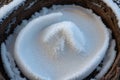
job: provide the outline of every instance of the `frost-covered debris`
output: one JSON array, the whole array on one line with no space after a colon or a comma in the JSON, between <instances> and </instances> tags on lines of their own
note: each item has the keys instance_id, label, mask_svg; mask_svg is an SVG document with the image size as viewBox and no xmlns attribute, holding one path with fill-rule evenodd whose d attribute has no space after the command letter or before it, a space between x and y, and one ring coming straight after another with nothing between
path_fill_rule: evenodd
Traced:
<instances>
[{"instance_id":1,"label":"frost-covered debris","mask_svg":"<svg viewBox=\"0 0 120 80\"><path fill-rule=\"evenodd\" d=\"M96 3L92 3L95 5L99 7L100 7L102 6Z\"/></svg>"},{"instance_id":2,"label":"frost-covered debris","mask_svg":"<svg viewBox=\"0 0 120 80\"><path fill-rule=\"evenodd\" d=\"M5 70L8 75L10 79L11 80L28 80L26 78L21 76L21 72L18 67L17 67L13 57L13 54L10 53L14 51L11 51L11 48L15 46L11 45L11 43L15 42L14 36L15 37L16 37L21 29L24 28L22 26L27 24L29 22L27 20L23 20L21 25L18 25L16 29L14 30L14 34L9 36L5 42L3 44L2 42L1 49L1 56L3 61L3 65L5 69ZM10 45L12 46L7 46Z\"/></svg>"},{"instance_id":3,"label":"frost-covered debris","mask_svg":"<svg viewBox=\"0 0 120 80\"><path fill-rule=\"evenodd\" d=\"M6 72L8 75L10 79L11 80L26 80L26 78L21 77L19 69L17 68L13 58L9 52L8 52L6 47L4 43L2 43L1 48L1 55L3 62L4 67L6 71Z\"/></svg>"},{"instance_id":4,"label":"frost-covered debris","mask_svg":"<svg viewBox=\"0 0 120 80\"><path fill-rule=\"evenodd\" d=\"M8 75L10 79L11 80L26 80L28 79L24 78L19 74L21 74L21 70L20 72L17 66L16 68L16 64L13 57L11 56L13 56L8 50L12 49L10 48L14 46L6 47L9 45L11 44L9 43L13 43L15 40L13 37L13 35L10 35L4 43L2 43L1 48L1 57L3 61L3 65L5 69L5 70ZM31 18L28 20L23 20L21 24L16 27L18 28L15 28L14 33L15 38L16 37L23 27L27 25L31 20L38 17L39 16L41 16L45 14L46 13L47 14L48 13L48 9L46 8L44 8L38 12L35 12L35 14L33 14ZM13 24L15 20L14 18L13 22ZM10 28L10 26L7 27ZM11 25L10 23L9 25ZM9 32L9 29L8 30Z\"/></svg>"},{"instance_id":5,"label":"frost-covered debris","mask_svg":"<svg viewBox=\"0 0 120 80\"><path fill-rule=\"evenodd\" d=\"M118 25L120 29L120 9L119 6L117 5L120 2L120 0L103 0L114 12L115 13L118 20ZM117 2L115 3L115 2ZM117 4L116 3L117 3ZM120 5L120 4L119 5Z\"/></svg>"},{"instance_id":6,"label":"frost-covered debris","mask_svg":"<svg viewBox=\"0 0 120 80\"><path fill-rule=\"evenodd\" d=\"M115 2L119 7L120 9L120 0L113 0L113 2Z\"/></svg>"},{"instance_id":7,"label":"frost-covered debris","mask_svg":"<svg viewBox=\"0 0 120 80\"><path fill-rule=\"evenodd\" d=\"M25 10L28 9L34 5L37 0L34 0L33 2L29 4L29 6L25 8Z\"/></svg>"},{"instance_id":8,"label":"frost-covered debris","mask_svg":"<svg viewBox=\"0 0 120 80\"><path fill-rule=\"evenodd\" d=\"M11 25L15 23L16 22L16 18L17 17L13 18L10 24L9 24L5 33L8 33L10 31Z\"/></svg>"},{"instance_id":9,"label":"frost-covered debris","mask_svg":"<svg viewBox=\"0 0 120 80\"><path fill-rule=\"evenodd\" d=\"M110 68L111 67L114 61L116 56L116 50L115 50L116 43L114 39L112 39L112 37L111 37L110 44L105 56L104 57L103 61L100 63L101 65L98 66L96 69L99 72L96 74L97 75L89 80L100 80L107 72ZM102 66L101 66L102 65Z\"/></svg>"},{"instance_id":10,"label":"frost-covered debris","mask_svg":"<svg viewBox=\"0 0 120 80\"><path fill-rule=\"evenodd\" d=\"M26 0L14 0L8 4L1 7L0 10L0 21L1 23L2 19L4 19L11 13L13 13L11 12L19 7L17 6L19 6Z\"/></svg>"},{"instance_id":11,"label":"frost-covered debris","mask_svg":"<svg viewBox=\"0 0 120 80\"><path fill-rule=\"evenodd\" d=\"M95 79L99 80L101 78L105 75L113 63L116 56L115 46L116 46L115 40L113 40L110 42L110 46L104 59L102 65L103 65L100 70L100 71L95 77Z\"/></svg>"}]
</instances>

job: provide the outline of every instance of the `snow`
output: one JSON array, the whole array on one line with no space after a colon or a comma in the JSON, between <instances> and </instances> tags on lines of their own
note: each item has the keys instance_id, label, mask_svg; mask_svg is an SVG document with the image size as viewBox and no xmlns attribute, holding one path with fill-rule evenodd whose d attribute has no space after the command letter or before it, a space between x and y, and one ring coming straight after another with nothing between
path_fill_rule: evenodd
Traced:
<instances>
[{"instance_id":1,"label":"snow","mask_svg":"<svg viewBox=\"0 0 120 80\"><path fill-rule=\"evenodd\" d=\"M103 0L114 12L115 13L118 20L118 25L120 29L120 9L118 5L114 2L112 1L114 0Z\"/></svg>"},{"instance_id":2,"label":"snow","mask_svg":"<svg viewBox=\"0 0 120 80\"><path fill-rule=\"evenodd\" d=\"M3 43L2 42L1 49L1 57L3 61L3 65L5 69L5 70L7 73L10 79L11 80L26 80L26 79L21 77L20 74L20 72L16 66L14 60L12 56L7 50L6 45ZM11 35L11 37L12 37L12 36Z\"/></svg>"},{"instance_id":3,"label":"snow","mask_svg":"<svg viewBox=\"0 0 120 80\"><path fill-rule=\"evenodd\" d=\"M5 33L9 33L12 23L13 25L16 21L16 17L14 18L13 18L11 22L7 27L7 29Z\"/></svg>"},{"instance_id":4,"label":"snow","mask_svg":"<svg viewBox=\"0 0 120 80\"><path fill-rule=\"evenodd\" d=\"M15 64L13 56L14 55L9 52L12 52L8 50L11 50L7 48L10 48L9 44L10 46L11 42L13 42L17 35L20 31L20 30L24 28L24 25L25 27L28 23L29 22L33 19L37 18L38 17L52 12L52 10L51 9L43 8L43 10L39 12L37 12L33 15L31 16L33 17L28 20L23 20L22 24L20 25L18 25L18 26L15 30L13 35L9 36L8 40L6 40L6 45L4 42L1 46L2 50L1 53L4 66L6 70L6 71L11 79L12 80L26 80L26 79L21 77L20 74L19 70L18 69ZM103 68L102 68L100 73L95 77L95 79L94 78L90 80L95 80L100 78L106 73L112 64L115 58L116 53L114 49L115 45L115 41L112 41L110 48L110 50L108 50L108 53L110 53L110 55L107 54L107 58L105 58L110 60L105 60ZM15 10L18 5L19 5L24 1L26 0L13 0L12 2L7 5L5 5L1 8L0 9L0 21L3 21L1 20L7 16L5 15L9 15L7 14L11 13L11 11ZM120 26L120 10L116 4L111 1L113 0L102 0L108 5L112 8L116 15L118 20L119 20L118 25L119 23L119 28ZM61 8L60 4L58 7L54 6L52 7L55 9ZM61 44L62 48L64 48L62 44L64 44L64 43L63 39L61 42L62 42ZM35 3L31 3L29 7L28 8L34 4ZM48 33L47 35L49 35ZM13 39L11 39L12 37ZM54 35L53 36L54 38ZM13 37L14 35L14 38Z\"/></svg>"},{"instance_id":5,"label":"snow","mask_svg":"<svg viewBox=\"0 0 120 80\"><path fill-rule=\"evenodd\" d=\"M25 1L26 0L14 0L8 4L1 7L0 10L0 21L1 23L2 19L6 18L8 15L9 14L14 10L18 8L17 7Z\"/></svg>"},{"instance_id":6,"label":"snow","mask_svg":"<svg viewBox=\"0 0 120 80\"><path fill-rule=\"evenodd\" d=\"M64 51L65 47L65 41L67 41L67 43L70 47L71 45L71 48L76 50L78 53L85 52L84 46L86 43L85 44L85 39L83 34L79 29L73 22L69 21L65 21L61 22L54 24L51 25L41 32L43 32L42 39L43 37L43 42L48 44L45 46L48 47L47 45L48 45L50 46L52 51L54 51L51 53L57 53L55 52L63 53L60 51ZM55 43L56 41L56 43L56 45L51 44L51 42L54 42ZM57 43L56 40L57 41L58 41ZM59 36L61 37L58 37Z\"/></svg>"},{"instance_id":7,"label":"snow","mask_svg":"<svg viewBox=\"0 0 120 80\"><path fill-rule=\"evenodd\" d=\"M105 59L103 61L103 66L100 71L95 77L95 79L99 80L100 79L105 75L112 65L115 59L116 55L115 47L116 45L115 40L111 40L110 46L107 52ZM108 53L109 53L109 54L108 55Z\"/></svg>"},{"instance_id":8,"label":"snow","mask_svg":"<svg viewBox=\"0 0 120 80\"><path fill-rule=\"evenodd\" d=\"M72 44L77 40L77 36L78 36L75 31L76 31L77 28L74 29L74 27L69 30L68 28L61 28L66 30L64 31L60 29L56 28L54 28L51 24L60 22L65 21L71 22L77 25L75 26L82 31L82 34L84 34L85 38L87 41L85 43L83 38L80 38L81 42L82 43L83 43L88 46L84 46L86 51L89 52L86 56L85 55L77 54L72 54L75 53L74 50L74 49L70 51L69 55L68 53L60 55L56 58L50 58L49 62L45 60L45 58L38 56L43 54L39 53L37 56L35 51L39 52L45 51L47 49L45 48L39 50L41 51L37 51L40 49L33 51L34 53L32 57L31 51L29 51L29 56L26 56L28 55L23 53L25 52L22 52L26 58L25 59L21 58L25 61L28 60L28 63L33 66L33 67L32 67L32 70L35 69L39 72L42 77L44 77L47 73L48 77L46 78L50 78L50 75L56 75L62 79L62 78L59 74L64 76L62 73L67 72L68 76L71 73L71 76L66 77L69 78L77 76L78 76L79 72L76 72L77 69L80 69L81 64L86 65L88 65L89 64L92 65L93 63L92 69L89 70L84 73L84 71L84 70L88 70L90 68L90 66L86 66L86 68L84 67L86 69L82 69L79 71L83 72L82 74L81 72L81 79L86 76L88 75L95 69L102 59L107 48L105 48L108 44L108 32L103 23L102 23L100 18L94 14L93 14L91 10L85 10L84 9L74 5L75 6L69 6L71 5L61 7L60 5L56 7L55 6L51 9L44 8L40 13L36 12L32 17L32 18L27 21L28 20L23 20L22 24L18 26L15 30L14 35L13 33L14 38L11 37L10 39L6 41L6 45L7 49L11 55L16 55L12 54L14 50L12 51L11 52L11 48L15 47L13 46L16 41L15 41L18 36L19 32L21 35L21 31L25 30L24 33L27 33L28 35L27 37L19 39L20 41L24 39L26 41L31 43L30 45L35 44L32 42L30 42L31 40L38 40L36 41L38 45L42 38L40 37L37 39L33 36L29 40L30 35L29 37L30 34L32 35L36 33L34 33L32 34L33 31L30 30L39 30L36 32L41 32L42 29L45 29L44 26L47 27L52 26L51 30L49 30L46 28L48 32L49 33L49 31L53 31L54 34L46 34L52 37L48 39L48 43L52 44L50 41L54 42L54 38L56 37L56 33L58 33L61 31L65 34L70 34L64 37L66 37L71 40L71 38L75 38L75 41L74 39L71 41L67 40L68 42L72 42ZM23 69L21 71L26 75L24 76L28 76L30 75L38 78L38 75L37 77L34 75L38 72L32 71L31 70L30 73L31 74L25 73L30 71L28 70L27 72L27 69L31 69L26 63L25 67L19 69ZM60 45L57 47L64 48L64 50L67 50L63 47L67 45L63 43L66 41L60 39L61 41ZM33 26L35 27L37 27L41 26L41 30L36 28L32 29L27 30L24 29L28 27L31 26L31 29ZM105 45L104 47L99 50L102 50L100 51L95 51L98 50L100 49L94 49L101 45L103 45L101 44ZM24 49L20 51L25 51L24 47L26 48L26 50L32 46L26 45L20 49ZM98 56L93 58L94 54L92 51L99 52L100 52ZM71 59L73 60L72 62L76 62L72 64L75 65L79 66L76 68L74 68L74 66L69 67L71 64L71 60ZM54 64L55 66L50 65L51 61L54 62L58 61L57 62L59 63ZM74 33L75 33L74 37L68 37L71 35L71 31L73 31L72 35ZM64 15L60 15L58 14L60 9ZM54 70L58 70L60 73L54 74ZM41 67L40 65L46 64L47 66L44 66L44 68ZM99 24L93 25L95 20ZM76 13L78 13L84 16L85 17L81 17ZM104 38L105 38L107 37L106 41L103 43L102 40L102 38L104 42ZM64 60L67 60L68 58L68 61L67 66ZM20 67L22 67L24 66L21 62L16 64L22 64ZM45 15L50 18L41 17L43 16L42 15ZM89 63L85 62L84 58L89 61ZM90 59L94 59L91 64L90 64ZM50 69L50 67L52 70L52 66L54 68L53 73ZM47 71L46 74L43 74L44 70L47 70ZM98 27L96 28L96 25L99 26L103 26L103 28ZM41 59L41 60L38 60L34 62L34 59ZM31 50L34 48L35 49L37 48L35 46L30 49ZM94 17L93 21L92 23L91 17ZM32 58L32 64L30 60L30 62L29 63L29 58L31 60ZM77 11L78 9L82 10L81 12ZM45 46L43 45L41 46L37 47L39 48ZM42 59L46 62L40 62ZM37 65L40 66L39 69L38 68L39 67L35 66L33 65ZM62 70L58 67L63 67L63 70ZM54 16L56 16L55 17L49 16L50 14ZM49 55L45 54L48 58L49 58ZM97 33L96 35L96 30L98 30L100 31L97 31L98 35ZM58 79L56 78L58 77L54 76L52 77ZM45 20L47 23L49 24L45 24ZM32 33L29 34L28 34L29 32L29 31ZM61 9L64 7L65 7L65 9ZM58 15L53 15L57 13ZM53 43L53 44L54 45L57 42ZM89 55L90 53L91 57L87 55ZM87 25L86 22L89 22ZM40 69L42 69L40 72L39 70ZM25 39L29 39L28 41ZM68 71L70 72L68 75ZM82 23L78 22L81 21ZM48 65L49 66L49 68L47 67ZM72 12L72 14L69 13ZM60 17L58 18L57 18L58 16ZM88 21L85 20L89 19L88 20ZM37 25L34 25L35 23ZM63 26L63 25L64 24L60 25ZM76 44L77 43L73 44L76 45ZM72 48L71 45L70 48ZM16 52L19 53L19 51ZM36 68L33 68L34 66ZM73 67L72 70L71 67ZM74 74L72 74L73 71ZM69 27L71 26L66 26ZM79 32L78 29L77 31ZM80 31L80 33L79 36L81 33ZM23 35L24 36L27 34ZM97 43L100 42L102 43ZM16 56L15 59L16 61ZM83 12L85 11L85 13ZM105 30L105 34L104 32ZM102 35L101 33L102 31ZM44 38L46 38L45 36ZM20 45L22 45L21 43ZM95 47L96 45L97 47ZM69 48L68 50L70 50ZM101 54L102 52L103 54ZM68 9L69 8L71 9ZM75 8L77 9L74 9ZM88 15L89 14L91 15ZM70 16L72 17L69 17ZM41 19L43 20L40 20ZM79 20L76 20L77 19ZM38 35L39 37L39 34ZM96 37L98 38L95 38ZM93 46L90 46L91 45ZM28 47L25 47L26 46ZM76 49L75 50L76 52ZM64 57L65 56L67 57ZM38 57L40 58L37 58ZM86 63L83 63L84 62ZM60 65L61 64L63 65Z\"/></svg>"},{"instance_id":9,"label":"snow","mask_svg":"<svg viewBox=\"0 0 120 80\"><path fill-rule=\"evenodd\" d=\"M25 8L25 10L30 8L34 5L37 0L34 0L33 2L29 4L29 6Z\"/></svg>"}]
</instances>

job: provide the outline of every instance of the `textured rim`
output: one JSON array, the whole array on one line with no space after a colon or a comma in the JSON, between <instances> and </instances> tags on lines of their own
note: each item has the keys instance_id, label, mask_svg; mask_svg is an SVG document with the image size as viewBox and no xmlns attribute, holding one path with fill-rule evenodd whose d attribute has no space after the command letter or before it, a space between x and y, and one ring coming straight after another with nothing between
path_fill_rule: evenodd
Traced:
<instances>
[{"instance_id":1,"label":"textured rim","mask_svg":"<svg viewBox=\"0 0 120 80\"><path fill-rule=\"evenodd\" d=\"M20 24L23 19L27 19L35 12L39 10L43 7L49 7L53 5L54 4L73 4L73 3L84 7L92 9L97 15L101 16L101 17L103 21L107 26L108 27L112 30L113 34L112 34L116 41L116 44L117 56L111 68L108 72L101 80L119 80L120 76L120 29L118 28L118 24L117 24L118 22L116 18L114 13L113 12L105 3L100 0L88 0L90 1L86 0L34 0L36 1L34 5L30 8L24 9L29 6L32 1L33 3L33 0L27 0L24 5L21 5L17 10L12 12L7 18L3 20L4 21L0 23L0 44L6 39L8 35L12 33L14 29L17 25L18 24ZM8 80L7 76L4 71L4 70L1 59L0 57L0 66L1 66L3 67L0 67L0 80L4 80L4 79ZM14 18L16 18L16 22L10 25L12 26L9 32L10 33L5 33L5 32L7 29L8 24L11 23ZM7 3L11 1L12 0L1 0L0 3L0 7ZM84 80L88 80L92 77L96 75L96 71L95 71L89 76ZM98 6L99 5L101 6Z\"/></svg>"}]
</instances>

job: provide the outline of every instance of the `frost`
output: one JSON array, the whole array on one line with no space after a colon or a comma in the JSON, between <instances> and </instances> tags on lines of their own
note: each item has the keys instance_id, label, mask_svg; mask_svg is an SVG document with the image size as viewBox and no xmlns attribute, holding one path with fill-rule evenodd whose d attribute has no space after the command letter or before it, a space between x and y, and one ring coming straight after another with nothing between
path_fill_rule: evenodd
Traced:
<instances>
[{"instance_id":1,"label":"frost","mask_svg":"<svg viewBox=\"0 0 120 80\"><path fill-rule=\"evenodd\" d=\"M120 8L119 8L119 5L120 5L119 3L120 3L120 0L103 0L114 12L118 20L118 25L120 29ZM113 1L115 1L113 2ZM117 2L115 3L115 2ZM116 4L116 3L118 3ZM117 5L118 4L118 5Z\"/></svg>"},{"instance_id":2,"label":"frost","mask_svg":"<svg viewBox=\"0 0 120 80\"><path fill-rule=\"evenodd\" d=\"M84 48L85 46L85 41L83 33L79 30L80 29L76 27L78 26L73 23L74 22L68 21L62 21L64 22L60 22L50 26L44 30L43 31L43 36L42 34L43 38L43 42L50 46L49 49L50 47L55 49L52 51L59 52L63 51L65 48L66 50L65 45L65 41L66 43L66 44L70 46L71 49L77 51L77 53L81 53L82 51L84 54L85 50ZM56 45L53 45L53 43L56 43ZM59 42L56 42L57 41Z\"/></svg>"},{"instance_id":3,"label":"frost","mask_svg":"<svg viewBox=\"0 0 120 80\"><path fill-rule=\"evenodd\" d=\"M16 21L16 18L13 18L11 23L9 24L5 33L9 33L12 23L13 25Z\"/></svg>"},{"instance_id":4,"label":"frost","mask_svg":"<svg viewBox=\"0 0 120 80\"><path fill-rule=\"evenodd\" d=\"M112 40L110 44L110 46L104 59L102 65L103 63L103 66L99 73L94 77L98 80L104 76L107 72L111 66L114 61L114 60L116 56L115 45L116 45L115 40Z\"/></svg>"},{"instance_id":5,"label":"frost","mask_svg":"<svg viewBox=\"0 0 120 80\"><path fill-rule=\"evenodd\" d=\"M1 23L2 19L6 18L11 12L12 14L12 11L17 9L19 5L20 6L25 0L14 0L8 4L1 7L0 10L0 21Z\"/></svg>"},{"instance_id":6,"label":"frost","mask_svg":"<svg viewBox=\"0 0 120 80\"><path fill-rule=\"evenodd\" d=\"M4 43L2 43L1 48L1 55L3 62L3 63L5 70L7 73L10 79L11 80L26 80L26 79L20 76L20 72L18 68L17 68L13 58L9 52L8 52L6 47Z\"/></svg>"},{"instance_id":7,"label":"frost","mask_svg":"<svg viewBox=\"0 0 120 80\"><path fill-rule=\"evenodd\" d=\"M33 6L37 0L34 0L33 2L29 4L29 6L24 9L26 10Z\"/></svg>"},{"instance_id":8,"label":"frost","mask_svg":"<svg viewBox=\"0 0 120 80\"><path fill-rule=\"evenodd\" d=\"M115 2L118 6L120 9L120 0L113 0L113 2Z\"/></svg>"}]
</instances>

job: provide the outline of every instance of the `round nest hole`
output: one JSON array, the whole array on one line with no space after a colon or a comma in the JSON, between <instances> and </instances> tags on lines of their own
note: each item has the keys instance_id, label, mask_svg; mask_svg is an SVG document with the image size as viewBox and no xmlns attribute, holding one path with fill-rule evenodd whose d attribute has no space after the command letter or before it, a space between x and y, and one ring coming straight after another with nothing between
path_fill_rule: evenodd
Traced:
<instances>
[{"instance_id":1,"label":"round nest hole","mask_svg":"<svg viewBox=\"0 0 120 80\"><path fill-rule=\"evenodd\" d=\"M36 0L35 4L33 5L29 8L25 9L25 8L29 6L32 1L33 3L33 0L28 0L23 4L25 5L21 5L18 9L14 11L6 18L0 23L0 44L5 41L8 36L12 33L13 33L13 31L17 25L21 23L23 19L29 19L34 12L38 11L44 7L50 7L55 4L57 5L58 4L62 5L67 4L74 4L90 9L92 9L94 13L95 13L100 16L101 16L102 19L105 25L112 30L112 35L116 42L116 48L117 54L114 62L112 66L109 70L104 76L104 77L101 78L101 80L120 80L120 30L118 26L118 21L114 13L111 8L106 5L103 1L99 0ZM0 80L6 80L10 79L8 78L6 73L5 72L2 62L1 57L0 60ZM94 71L85 79L83 80L91 80L89 79L95 76L97 72L95 71ZM1 1L0 2L0 6L4 6L3 5L8 3L13 0L3 0ZM11 25L9 32L7 33L5 33L7 29L7 27L10 23L11 24L10 27ZM16 19L15 23L12 23L12 19L13 20Z\"/></svg>"}]
</instances>

